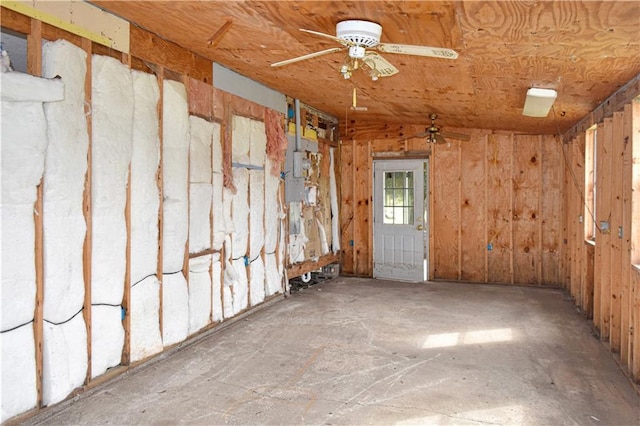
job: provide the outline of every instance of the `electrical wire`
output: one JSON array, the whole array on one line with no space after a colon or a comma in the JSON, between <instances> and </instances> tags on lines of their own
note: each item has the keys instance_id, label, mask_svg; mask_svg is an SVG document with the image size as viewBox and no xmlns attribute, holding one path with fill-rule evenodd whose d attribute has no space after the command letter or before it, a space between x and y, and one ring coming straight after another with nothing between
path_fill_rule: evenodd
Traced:
<instances>
[{"instance_id":1,"label":"electrical wire","mask_svg":"<svg viewBox=\"0 0 640 426\"><path fill-rule=\"evenodd\" d=\"M29 320L29 321L9 329L0 331L0 334L16 330L17 329L30 324L34 322L34 319Z\"/></svg>"}]
</instances>

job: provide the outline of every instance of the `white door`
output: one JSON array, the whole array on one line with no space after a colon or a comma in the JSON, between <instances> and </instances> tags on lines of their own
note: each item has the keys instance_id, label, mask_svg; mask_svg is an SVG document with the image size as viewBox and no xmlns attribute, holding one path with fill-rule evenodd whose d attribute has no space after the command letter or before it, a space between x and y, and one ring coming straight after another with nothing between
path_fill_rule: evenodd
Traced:
<instances>
[{"instance_id":1,"label":"white door","mask_svg":"<svg viewBox=\"0 0 640 426\"><path fill-rule=\"evenodd\" d=\"M383 278L419 282L427 280L426 250L427 224L425 210L425 188L428 160L381 160L374 162L374 265L373 272L374 278Z\"/></svg>"}]
</instances>

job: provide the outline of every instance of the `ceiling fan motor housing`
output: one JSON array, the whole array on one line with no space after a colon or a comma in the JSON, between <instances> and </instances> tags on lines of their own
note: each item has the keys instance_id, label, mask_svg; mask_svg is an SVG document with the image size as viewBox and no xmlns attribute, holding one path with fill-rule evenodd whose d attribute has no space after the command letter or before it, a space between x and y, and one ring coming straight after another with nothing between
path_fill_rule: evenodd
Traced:
<instances>
[{"instance_id":1,"label":"ceiling fan motor housing","mask_svg":"<svg viewBox=\"0 0 640 426\"><path fill-rule=\"evenodd\" d=\"M336 27L336 37L345 40L357 46L366 47L373 47L379 44L382 31L382 27L378 24L370 21L354 20L346 20L338 23Z\"/></svg>"}]
</instances>

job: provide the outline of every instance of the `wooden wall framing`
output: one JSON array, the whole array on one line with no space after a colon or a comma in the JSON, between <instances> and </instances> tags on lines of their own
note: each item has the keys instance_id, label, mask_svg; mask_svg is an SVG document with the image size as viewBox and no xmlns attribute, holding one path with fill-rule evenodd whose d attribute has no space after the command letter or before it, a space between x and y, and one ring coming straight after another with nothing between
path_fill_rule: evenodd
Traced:
<instances>
[{"instance_id":1,"label":"wooden wall framing","mask_svg":"<svg viewBox=\"0 0 640 426\"><path fill-rule=\"evenodd\" d=\"M589 239L589 230L585 230L585 197L585 158L592 158L585 144L587 130L577 135L563 147L567 165L564 178L565 232L566 247L564 285L586 317L591 318L596 332L608 348L614 353L622 368L636 383L640 383L640 280L640 268L637 264L638 236L638 223L632 215L638 214L640 185L640 105L637 98L598 122L596 132L596 206L595 219L598 229L594 240Z\"/></svg>"},{"instance_id":2,"label":"wooden wall framing","mask_svg":"<svg viewBox=\"0 0 640 426\"><path fill-rule=\"evenodd\" d=\"M402 134L418 133L419 129L382 126L378 129L350 122L351 129L341 146L342 164L342 240L344 273L362 276L372 276L372 181L371 170L373 157L380 154L422 152L430 158L430 185L429 189L431 229L430 242L429 279L512 284L560 286L562 207L562 187L563 165L560 152L561 142L553 136L531 136L466 129L460 131L470 133L472 140L464 142L453 140L448 144L430 146L422 139L398 140Z\"/></svg>"},{"instance_id":3,"label":"wooden wall framing","mask_svg":"<svg viewBox=\"0 0 640 426\"><path fill-rule=\"evenodd\" d=\"M182 82L188 91L189 113L221 124L221 134L230 128L226 121L233 115L240 115L264 121L265 107L216 89L212 85L212 66L211 62L172 43L137 27L131 27L131 43L129 55L124 54L1 6L2 28L25 35L27 39L27 65L29 74L42 75L42 43L46 40L65 39L87 52L87 73L85 79L85 89L87 106L91 105L91 74L92 54L106 55L118 59L130 68L157 75L160 92L158 107L160 145L162 144L163 96L163 80L170 79ZM91 115L87 114L88 133L89 137L88 164L83 201L83 210L87 227L83 253L83 277L85 284L84 308L83 313L87 329L88 365L84 388L93 387L143 361L130 362L130 320L129 311L131 278L130 269L130 229L131 225L130 178L127 187L127 201L125 209L125 217L128 235L127 242L125 288L122 304L128 314L124 316L125 340L121 361L121 365L98 377L91 378L91 211ZM43 201L43 184L38 185L38 196L35 206L34 218L36 235L35 247L36 271L36 308L34 318L34 335L36 342L37 411L43 408L42 390L43 370L43 302L44 298L43 229L42 207ZM163 184L162 157L155 175L159 193L158 229L163 229ZM157 275L161 280L163 269L163 238L161 230L158 234L158 256ZM231 163L231 147L225 145L225 138L221 138L224 161ZM187 238L184 256L185 277L188 283L188 265L189 255ZM162 334L162 285L160 285L159 326ZM219 322L210 321L198 334L208 331L217 326ZM268 302L278 297L274 295L263 301ZM27 417L35 413L29 412L20 417ZM211 254L212 250L195 255Z\"/></svg>"}]
</instances>

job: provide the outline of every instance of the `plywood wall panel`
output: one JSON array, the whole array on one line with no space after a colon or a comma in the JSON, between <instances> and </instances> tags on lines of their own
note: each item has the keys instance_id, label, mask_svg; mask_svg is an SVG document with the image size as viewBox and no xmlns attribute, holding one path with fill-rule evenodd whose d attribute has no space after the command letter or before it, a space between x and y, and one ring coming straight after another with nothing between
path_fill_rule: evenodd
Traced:
<instances>
[{"instance_id":1,"label":"plywood wall panel","mask_svg":"<svg viewBox=\"0 0 640 426\"><path fill-rule=\"evenodd\" d=\"M188 78L186 84L188 92L189 113L203 118L210 119L213 117L213 88L211 85L199 80L192 78Z\"/></svg>"},{"instance_id":2,"label":"plywood wall panel","mask_svg":"<svg viewBox=\"0 0 640 426\"><path fill-rule=\"evenodd\" d=\"M608 340L610 328L611 298L611 258L610 254L611 240L611 233L599 231L596 236L595 282L597 298L599 296L599 319L598 327L600 331L600 337L604 340ZM610 223L611 213L610 195L611 175L612 131L612 119L608 118L597 129L597 158L596 187L601 190L596 196L596 221L601 227L603 222Z\"/></svg>"},{"instance_id":3,"label":"plywood wall panel","mask_svg":"<svg viewBox=\"0 0 640 426\"><path fill-rule=\"evenodd\" d=\"M366 275L371 273L372 269L372 231L373 221L371 220L372 212L372 161L370 153L370 144L358 144L354 150L354 181L355 185L354 198L354 233L359 237L354 239L354 272L358 275Z\"/></svg>"},{"instance_id":4,"label":"plywood wall panel","mask_svg":"<svg viewBox=\"0 0 640 426\"><path fill-rule=\"evenodd\" d=\"M621 244L621 256L619 260L621 265L621 338L621 349L620 356L622 365L629 366L632 350L633 332L631 319L633 296L631 292L631 244L632 210L631 203L633 195L632 187L633 173L632 139L633 135L633 109L631 104L625 106L623 122L622 180L622 224L623 232Z\"/></svg>"},{"instance_id":5,"label":"plywood wall panel","mask_svg":"<svg viewBox=\"0 0 640 426\"><path fill-rule=\"evenodd\" d=\"M341 245L343 257L342 260L342 272L346 274L354 274L354 261L353 242L355 237L354 232L354 171L354 141L344 141L340 146L340 173L342 177L340 181L341 189Z\"/></svg>"},{"instance_id":6,"label":"plywood wall panel","mask_svg":"<svg viewBox=\"0 0 640 426\"><path fill-rule=\"evenodd\" d=\"M460 171L459 142L453 142L449 145L435 145L434 150L434 157L431 165L433 169L433 181L431 181L433 209L432 213L434 226L432 238L433 242L434 279L459 280L459 238L460 216L459 193Z\"/></svg>"},{"instance_id":7,"label":"plywood wall panel","mask_svg":"<svg viewBox=\"0 0 640 426\"><path fill-rule=\"evenodd\" d=\"M512 180L511 182L513 145L512 135L489 135L487 141L486 158L487 180L487 207L487 243L491 249L487 246L488 266L488 282L507 283L512 283L511 264L512 247L511 242L511 225L512 215L511 200Z\"/></svg>"},{"instance_id":8,"label":"plywood wall panel","mask_svg":"<svg viewBox=\"0 0 640 426\"><path fill-rule=\"evenodd\" d=\"M540 219L542 230L541 235L542 239L541 244L542 251L541 256L541 284L555 286L559 285L561 281L560 272L560 253L562 206L561 202L563 165L562 160L561 142L552 136L543 136L541 143L542 171L541 180Z\"/></svg>"},{"instance_id":9,"label":"plywood wall panel","mask_svg":"<svg viewBox=\"0 0 640 426\"><path fill-rule=\"evenodd\" d=\"M631 346L632 350L629 359L628 364L630 367L630 372L636 383L640 383L640 332L636 332L640 329L640 269L634 268L631 272L631 288L632 292L631 303L631 313L630 324L634 331L631 341Z\"/></svg>"},{"instance_id":10,"label":"plywood wall panel","mask_svg":"<svg viewBox=\"0 0 640 426\"><path fill-rule=\"evenodd\" d=\"M539 207L539 186L541 175L540 136L527 136L517 135L515 138L513 180L513 230L514 252L514 281L519 283L534 284L538 282L537 270L540 254L537 250L539 242L538 224L540 214Z\"/></svg>"},{"instance_id":11,"label":"plywood wall panel","mask_svg":"<svg viewBox=\"0 0 640 426\"><path fill-rule=\"evenodd\" d=\"M463 281L470 281L481 282L485 280L486 224L486 197L485 193L486 187L485 175L486 155L486 137L481 137L477 143L465 144L461 149L461 162L464 166L464 173L460 174L461 183L460 200L460 222L461 230L460 235L461 239L460 243L461 255L460 276Z\"/></svg>"},{"instance_id":12,"label":"plywood wall panel","mask_svg":"<svg viewBox=\"0 0 640 426\"><path fill-rule=\"evenodd\" d=\"M565 215L570 219L573 227L572 237L570 243L572 250L572 290L577 305L584 308L585 297L586 273L586 260L585 229L586 218L584 205L585 177L585 169L586 159L585 155L586 141L584 134L574 139L569 151L565 145L562 146L571 156L570 164L572 168L571 174L576 178L571 179L570 187L564 189L567 191L571 190L571 209L566 211ZM592 299L593 280L591 276L591 301Z\"/></svg>"},{"instance_id":13,"label":"plywood wall panel","mask_svg":"<svg viewBox=\"0 0 640 426\"><path fill-rule=\"evenodd\" d=\"M622 256L622 184L624 143L623 136L623 112L615 112L612 120L611 163L611 176L609 196L610 197L611 215L610 225L611 229L610 239L611 243L610 255L611 265L611 297L610 326L610 349L615 352L619 352L621 344L621 291L622 269L620 263Z\"/></svg>"}]
</instances>

